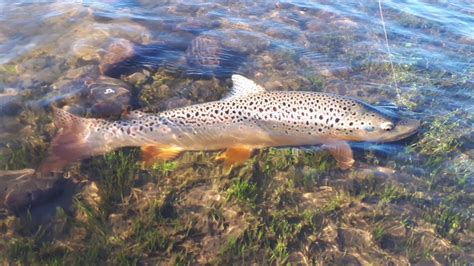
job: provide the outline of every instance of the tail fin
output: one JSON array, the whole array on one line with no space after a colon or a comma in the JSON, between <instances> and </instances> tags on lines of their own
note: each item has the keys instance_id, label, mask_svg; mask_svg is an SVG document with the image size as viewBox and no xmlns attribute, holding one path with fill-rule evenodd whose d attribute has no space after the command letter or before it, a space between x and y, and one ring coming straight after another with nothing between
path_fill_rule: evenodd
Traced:
<instances>
[{"instance_id":1,"label":"tail fin","mask_svg":"<svg viewBox=\"0 0 474 266\"><path fill-rule=\"evenodd\" d=\"M52 172L60 172L67 164L95 155L106 152L106 148L102 146L106 143L100 143L101 136L95 131L102 123L106 123L106 121L97 119L90 119L78 117L65 111L52 106L54 114L54 124L59 130L58 134L54 137L50 146L48 156L43 162L38 170L42 173L45 174Z\"/></svg>"}]
</instances>

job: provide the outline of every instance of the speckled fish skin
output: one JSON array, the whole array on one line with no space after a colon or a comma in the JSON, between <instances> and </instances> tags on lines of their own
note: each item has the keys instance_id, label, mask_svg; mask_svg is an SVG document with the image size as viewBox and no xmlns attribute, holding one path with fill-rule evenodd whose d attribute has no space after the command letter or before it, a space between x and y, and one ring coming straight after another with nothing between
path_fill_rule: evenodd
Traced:
<instances>
[{"instance_id":1,"label":"speckled fish skin","mask_svg":"<svg viewBox=\"0 0 474 266\"><path fill-rule=\"evenodd\" d=\"M79 142L88 147L85 155L82 147L75 151L78 156L75 160L110 151L121 147L153 145L159 148L171 148L177 151L217 150L235 147L244 147L251 150L266 147L313 145L317 144L336 145L335 153L348 149L345 141L395 141L413 134L419 126L419 121L412 119L401 119L353 98L318 92L280 91L267 91L252 81L239 75L232 75L234 86L229 96L221 100L170 110L155 114L148 114L133 110L125 119L113 122L99 119L85 119L74 116L56 108L56 123L59 128L74 126L76 135L75 140L55 138L52 155L70 153L74 146L67 142ZM345 169L353 165L352 153L349 147L348 162Z\"/></svg>"}]
</instances>

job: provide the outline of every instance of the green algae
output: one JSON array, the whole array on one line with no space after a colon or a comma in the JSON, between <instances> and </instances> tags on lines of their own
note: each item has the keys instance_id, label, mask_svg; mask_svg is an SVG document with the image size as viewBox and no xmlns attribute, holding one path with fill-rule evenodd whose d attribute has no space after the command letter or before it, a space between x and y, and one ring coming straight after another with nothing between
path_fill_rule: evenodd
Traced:
<instances>
[{"instance_id":1,"label":"green algae","mask_svg":"<svg viewBox=\"0 0 474 266\"><path fill-rule=\"evenodd\" d=\"M311 76L307 78L310 82L311 83L311 87L309 89L309 90L314 91L320 92L323 90L326 80L323 76Z\"/></svg>"},{"instance_id":2,"label":"green algae","mask_svg":"<svg viewBox=\"0 0 474 266\"><path fill-rule=\"evenodd\" d=\"M235 200L242 203L247 204L251 207L254 208L256 205L257 193L257 189L256 184L245 180L236 180L227 190L226 192L227 196L226 195L227 200Z\"/></svg>"},{"instance_id":3,"label":"green algae","mask_svg":"<svg viewBox=\"0 0 474 266\"><path fill-rule=\"evenodd\" d=\"M474 166L470 160L459 157L454 158L454 154L459 154L459 150L462 145L462 137L471 130L466 128L466 123L462 124L460 117L463 116L467 121L471 121L473 117L466 116L459 110L443 116L439 116L426 126L426 131L421 139L416 143L411 146L411 150L417 152L425 157L424 166L430 170L430 177L431 187L435 187L441 182L446 183L450 180L462 188L471 182L474 171Z\"/></svg>"},{"instance_id":4,"label":"green algae","mask_svg":"<svg viewBox=\"0 0 474 266\"><path fill-rule=\"evenodd\" d=\"M458 120L455 119L457 115L455 112L445 116L438 117L429 124L427 130L423 135L423 138L413 145L413 148L422 154L430 156L427 162L427 165L432 167L438 165L448 156L460 146L459 135L457 135L452 133L459 133L455 128L459 128L460 124Z\"/></svg>"},{"instance_id":5,"label":"green algae","mask_svg":"<svg viewBox=\"0 0 474 266\"><path fill-rule=\"evenodd\" d=\"M163 162L158 162L153 164L151 168L151 172L153 176L161 177L166 176L168 176L179 167L178 162L174 161L167 162L165 161Z\"/></svg>"},{"instance_id":6,"label":"green algae","mask_svg":"<svg viewBox=\"0 0 474 266\"><path fill-rule=\"evenodd\" d=\"M0 65L0 73L13 74L17 74L18 72L17 67L15 65L11 65L5 64L4 65Z\"/></svg>"},{"instance_id":7,"label":"green algae","mask_svg":"<svg viewBox=\"0 0 474 266\"><path fill-rule=\"evenodd\" d=\"M99 209L106 210L112 208L112 203L121 202L129 195L139 169L139 160L138 149L133 149L135 150L127 151L121 150L109 153L103 156L92 159L90 163L83 166L89 171L89 175L97 179L98 181L99 191L101 199L101 204L105 205Z\"/></svg>"},{"instance_id":8,"label":"green algae","mask_svg":"<svg viewBox=\"0 0 474 266\"><path fill-rule=\"evenodd\" d=\"M0 169L7 170L13 170L25 168L37 168L45 156L47 152L49 137L51 133L50 127L48 126L51 118L45 112L35 112L28 110L26 110L19 115L18 122L22 129L13 139L6 143L5 147L0 154Z\"/></svg>"}]
</instances>

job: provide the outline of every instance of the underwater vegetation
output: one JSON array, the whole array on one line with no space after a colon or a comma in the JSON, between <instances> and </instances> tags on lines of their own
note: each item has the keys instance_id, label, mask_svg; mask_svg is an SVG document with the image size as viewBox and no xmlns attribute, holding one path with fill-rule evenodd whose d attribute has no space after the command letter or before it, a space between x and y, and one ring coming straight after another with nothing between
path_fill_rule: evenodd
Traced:
<instances>
[{"instance_id":1,"label":"underwater vegetation","mask_svg":"<svg viewBox=\"0 0 474 266\"><path fill-rule=\"evenodd\" d=\"M354 144L355 168L342 172L328 152L317 147L259 149L244 165L225 171L213 152L185 152L176 159L143 166L139 149L127 148L85 160L64 169L62 195L15 213L0 206L0 260L2 264L37 265L127 265L160 264L180 265L211 264L307 265L344 264L352 265L419 264L465 265L474 261L474 225L473 221L474 185L472 100L474 69L471 63L473 42L464 25L470 25L464 9L453 3L423 3L438 12L429 15L413 3L382 2L393 66L388 59L377 3L362 2L357 4L321 3L316 5L285 2L273 3L158 3L142 1L104 1L100 6L65 3L23 4L24 13L13 4L6 4L0 33L0 106L14 106L13 112L0 112L0 170L7 171L38 167L45 157L52 137L56 132L50 111L44 103L53 104L85 117L116 118L121 114L96 107L129 105L133 108L153 112L221 99L232 85L228 75L234 73L246 75L269 90L300 90L338 93L393 108L394 103L405 113L423 121L420 132L405 140L391 144ZM93 93L108 89L124 93L111 100ZM14 99L7 93L15 88ZM450 21L446 14L457 18Z\"/></svg>"}]
</instances>

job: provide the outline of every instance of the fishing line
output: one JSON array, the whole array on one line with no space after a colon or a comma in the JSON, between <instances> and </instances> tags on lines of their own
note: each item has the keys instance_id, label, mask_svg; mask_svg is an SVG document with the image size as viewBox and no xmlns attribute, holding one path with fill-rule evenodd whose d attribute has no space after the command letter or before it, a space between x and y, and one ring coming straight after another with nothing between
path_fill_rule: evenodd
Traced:
<instances>
[{"instance_id":1,"label":"fishing line","mask_svg":"<svg viewBox=\"0 0 474 266\"><path fill-rule=\"evenodd\" d=\"M388 54L389 62L391 67L393 80L394 82L397 95L398 99L401 100L401 98L400 89L399 89L397 80L396 76L392 59L392 55L390 49L386 28L383 15L382 8L381 0L378 0L379 10L380 15L384 33L385 38L385 42Z\"/></svg>"}]
</instances>

